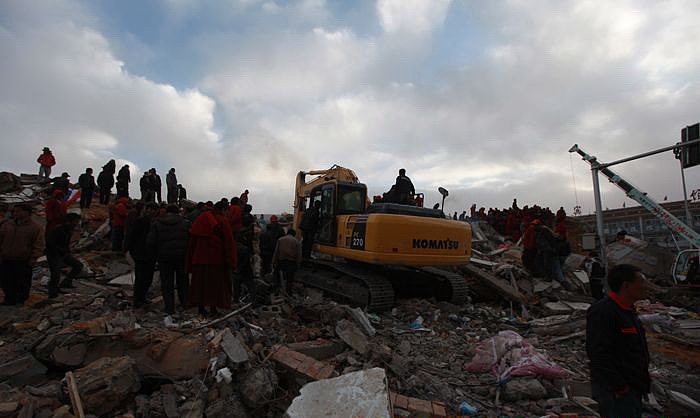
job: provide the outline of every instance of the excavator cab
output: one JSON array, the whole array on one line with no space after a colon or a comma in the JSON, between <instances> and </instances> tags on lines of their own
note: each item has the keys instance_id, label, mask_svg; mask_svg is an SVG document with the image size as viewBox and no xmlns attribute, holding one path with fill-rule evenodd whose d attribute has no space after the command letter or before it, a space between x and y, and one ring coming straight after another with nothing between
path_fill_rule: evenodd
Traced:
<instances>
[{"instance_id":1,"label":"excavator cab","mask_svg":"<svg viewBox=\"0 0 700 418\"><path fill-rule=\"evenodd\" d=\"M317 199L321 202L318 233L316 237L316 242L334 246L336 245L337 227L337 216L342 215L347 215L360 214L365 211L367 198L367 190L366 185L359 183L348 183L336 181L323 185L311 191L310 198L310 208Z\"/></svg>"},{"instance_id":2,"label":"excavator cab","mask_svg":"<svg viewBox=\"0 0 700 418\"><path fill-rule=\"evenodd\" d=\"M677 285L700 286L700 277L699 264L700 250L695 249L681 251L678 255L674 263L672 275L675 284Z\"/></svg>"}]
</instances>

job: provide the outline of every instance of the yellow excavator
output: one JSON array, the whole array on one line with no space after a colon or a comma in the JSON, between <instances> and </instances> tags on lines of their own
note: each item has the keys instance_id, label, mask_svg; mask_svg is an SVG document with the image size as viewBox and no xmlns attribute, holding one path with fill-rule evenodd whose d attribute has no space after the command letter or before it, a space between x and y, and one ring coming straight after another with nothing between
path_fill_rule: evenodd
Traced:
<instances>
[{"instance_id":1,"label":"yellow excavator","mask_svg":"<svg viewBox=\"0 0 700 418\"><path fill-rule=\"evenodd\" d=\"M422 207L422 196L411 196L411 204L379 202L370 202L366 187L350 169L335 165L329 169L298 172L296 179L293 226L304 240L299 228L306 211L320 201L319 219L313 245L314 257L296 274L299 281L375 311L392 309L395 293L417 296L433 297L459 304L467 301L467 287L463 276L444 268L468 264L471 254L471 229L468 223L446 219L442 210Z\"/></svg>"}]
</instances>

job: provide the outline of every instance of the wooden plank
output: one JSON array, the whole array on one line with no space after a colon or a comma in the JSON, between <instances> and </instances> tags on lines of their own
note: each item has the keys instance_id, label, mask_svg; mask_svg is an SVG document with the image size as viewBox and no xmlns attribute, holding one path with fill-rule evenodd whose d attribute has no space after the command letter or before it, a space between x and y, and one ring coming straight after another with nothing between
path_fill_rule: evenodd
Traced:
<instances>
[{"instance_id":1,"label":"wooden plank","mask_svg":"<svg viewBox=\"0 0 700 418\"><path fill-rule=\"evenodd\" d=\"M65 376L67 383L69 395L71 402L73 411L77 418L85 418L85 415L83 406L75 380L73 373L70 370Z\"/></svg>"},{"instance_id":2,"label":"wooden plank","mask_svg":"<svg viewBox=\"0 0 700 418\"><path fill-rule=\"evenodd\" d=\"M471 264L467 264L462 267L465 271L500 294L508 299L521 303L527 303L527 298L516 289L512 288L508 282L497 277L491 273L483 270Z\"/></svg>"}]
</instances>

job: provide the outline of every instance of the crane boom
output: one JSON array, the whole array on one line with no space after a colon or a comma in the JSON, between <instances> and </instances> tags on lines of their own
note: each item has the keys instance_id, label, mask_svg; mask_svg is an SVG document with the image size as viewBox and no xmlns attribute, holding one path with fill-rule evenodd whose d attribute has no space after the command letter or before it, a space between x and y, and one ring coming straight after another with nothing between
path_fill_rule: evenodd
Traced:
<instances>
[{"instance_id":1,"label":"crane boom","mask_svg":"<svg viewBox=\"0 0 700 418\"><path fill-rule=\"evenodd\" d=\"M613 183L625 192L627 196L639 203L657 217L672 231L678 234L688 241L694 248L700 248L700 234L677 218L642 191L624 179L607 167L599 168L600 164L595 156L590 155L584 151L575 143L568 152L577 152L586 161L590 164L592 168L597 170L608 178Z\"/></svg>"}]
</instances>

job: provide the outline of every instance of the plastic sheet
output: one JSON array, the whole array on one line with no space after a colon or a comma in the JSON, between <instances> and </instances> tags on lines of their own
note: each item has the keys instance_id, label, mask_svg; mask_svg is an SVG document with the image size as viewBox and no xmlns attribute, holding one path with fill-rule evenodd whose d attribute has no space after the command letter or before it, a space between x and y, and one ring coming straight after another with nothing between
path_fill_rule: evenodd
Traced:
<instances>
[{"instance_id":1,"label":"plastic sheet","mask_svg":"<svg viewBox=\"0 0 700 418\"><path fill-rule=\"evenodd\" d=\"M535 348L525 339L514 331L500 331L496 336L480 343L471 362L464 367L467 371L475 373L484 373L490 371L502 382L513 376L542 376L548 378L562 378L567 376L568 372L549 359L546 355Z\"/></svg>"}]
</instances>

